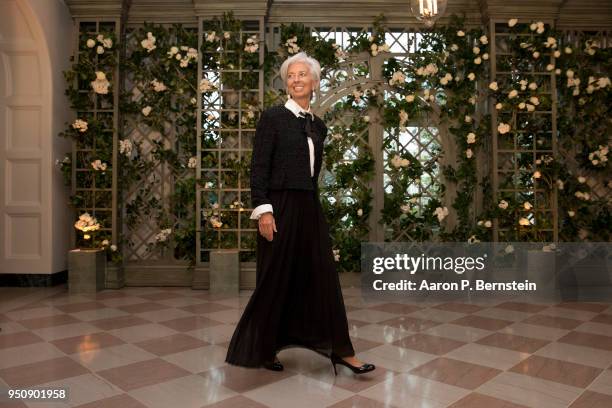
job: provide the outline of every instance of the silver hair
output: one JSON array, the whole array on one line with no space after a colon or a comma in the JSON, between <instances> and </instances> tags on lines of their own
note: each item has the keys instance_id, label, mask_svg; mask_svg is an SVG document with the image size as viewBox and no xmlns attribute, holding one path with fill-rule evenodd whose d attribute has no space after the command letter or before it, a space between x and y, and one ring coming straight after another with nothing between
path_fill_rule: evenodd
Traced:
<instances>
[{"instance_id":1,"label":"silver hair","mask_svg":"<svg viewBox=\"0 0 612 408\"><path fill-rule=\"evenodd\" d=\"M300 52L286 59L283 63L280 68L280 74L288 94L287 85L287 73L289 68L292 64L300 62L306 64L313 79L315 83L314 86L314 90L318 89L320 83L321 71L320 63L315 59L309 56L304 52Z\"/></svg>"}]
</instances>

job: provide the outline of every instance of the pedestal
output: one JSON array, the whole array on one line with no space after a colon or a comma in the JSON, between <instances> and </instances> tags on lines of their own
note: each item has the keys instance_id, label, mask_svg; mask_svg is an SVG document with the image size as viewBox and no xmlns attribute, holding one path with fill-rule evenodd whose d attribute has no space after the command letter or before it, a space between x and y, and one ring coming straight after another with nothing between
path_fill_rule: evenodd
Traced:
<instances>
[{"instance_id":1,"label":"pedestal","mask_svg":"<svg viewBox=\"0 0 612 408\"><path fill-rule=\"evenodd\" d=\"M93 293L103 290L105 286L106 256L105 251L100 249L95 249L87 250L78 249L69 251L68 285L70 294L85 293Z\"/></svg>"},{"instance_id":2,"label":"pedestal","mask_svg":"<svg viewBox=\"0 0 612 408\"><path fill-rule=\"evenodd\" d=\"M210 252L210 261L209 278L210 282L209 289L209 293L235 294L239 294L239 273L240 269L239 260L239 251L235 250L218 250Z\"/></svg>"}]
</instances>

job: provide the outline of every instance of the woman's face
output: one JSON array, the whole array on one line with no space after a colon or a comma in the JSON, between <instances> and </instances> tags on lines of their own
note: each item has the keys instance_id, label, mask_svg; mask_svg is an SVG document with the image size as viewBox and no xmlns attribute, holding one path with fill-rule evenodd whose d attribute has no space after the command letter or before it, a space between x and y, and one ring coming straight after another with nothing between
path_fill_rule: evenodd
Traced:
<instances>
[{"instance_id":1,"label":"woman's face","mask_svg":"<svg viewBox=\"0 0 612 408\"><path fill-rule=\"evenodd\" d=\"M289 93L293 99L301 99L305 98L309 100L315 84L308 66L304 63L300 62L296 62L289 66L287 74L287 87Z\"/></svg>"}]
</instances>

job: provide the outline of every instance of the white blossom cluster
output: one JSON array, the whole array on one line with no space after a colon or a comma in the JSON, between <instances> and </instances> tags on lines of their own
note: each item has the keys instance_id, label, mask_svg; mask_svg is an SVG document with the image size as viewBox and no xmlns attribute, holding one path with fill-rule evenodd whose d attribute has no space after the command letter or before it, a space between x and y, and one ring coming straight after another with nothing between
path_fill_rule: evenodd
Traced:
<instances>
[{"instance_id":1,"label":"white blossom cluster","mask_svg":"<svg viewBox=\"0 0 612 408\"><path fill-rule=\"evenodd\" d=\"M255 118L255 106L248 104L247 103L246 108L246 109L243 114L241 119L241 123L246 125L247 124L252 120Z\"/></svg>"},{"instance_id":2,"label":"white blossom cluster","mask_svg":"<svg viewBox=\"0 0 612 408\"><path fill-rule=\"evenodd\" d=\"M393 167L397 168L402 167L406 167L410 165L410 161L407 159L395 154L391 159L390 161Z\"/></svg>"},{"instance_id":3,"label":"white blossom cluster","mask_svg":"<svg viewBox=\"0 0 612 408\"><path fill-rule=\"evenodd\" d=\"M70 163L71 163L71 159L70 157L66 155L61 162L58 158L57 160L56 158L55 165L61 167Z\"/></svg>"},{"instance_id":4,"label":"white blossom cluster","mask_svg":"<svg viewBox=\"0 0 612 408\"><path fill-rule=\"evenodd\" d=\"M438 68L436 64L432 63L428 63L425 67L419 67L416 72L417 75L422 76L430 76L434 75L438 72Z\"/></svg>"},{"instance_id":5,"label":"white blossom cluster","mask_svg":"<svg viewBox=\"0 0 612 408\"><path fill-rule=\"evenodd\" d=\"M588 82L586 90L588 94L592 94L595 91L600 89L604 89L609 86L611 85L609 77L602 77L598 78L591 76L589 76Z\"/></svg>"},{"instance_id":6,"label":"white blossom cluster","mask_svg":"<svg viewBox=\"0 0 612 408\"><path fill-rule=\"evenodd\" d=\"M91 163L92 168L97 171L104 171L106 170L108 166L107 163L101 161L101 160L98 159Z\"/></svg>"},{"instance_id":7,"label":"white blossom cluster","mask_svg":"<svg viewBox=\"0 0 612 408\"><path fill-rule=\"evenodd\" d=\"M146 107L142 108L141 112L144 116L148 116L151 112L152 111L152 107L150 106L144 106Z\"/></svg>"},{"instance_id":8,"label":"white blossom cluster","mask_svg":"<svg viewBox=\"0 0 612 408\"><path fill-rule=\"evenodd\" d=\"M587 40L586 42L585 40L585 45L584 52L585 52L589 55L593 56L598 48L601 48L599 41L595 40Z\"/></svg>"},{"instance_id":9,"label":"white blossom cluster","mask_svg":"<svg viewBox=\"0 0 612 408\"><path fill-rule=\"evenodd\" d=\"M105 73L101 71L96 71L96 79L90 83L95 93L102 94L108 94L108 89L110 85L110 83L107 79Z\"/></svg>"},{"instance_id":10,"label":"white blossom cluster","mask_svg":"<svg viewBox=\"0 0 612 408\"><path fill-rule=\"evenodd\" d=\"M294 54L298 52L299 52L300 48L297 44L297 36L294 36L290 38L283 44L287 47L288 54Z\"/></svg>"},{"instance_id":11,"label":"white blossom cluster","mask_svg":"<svg viewBox=\"0 0 612 408\"><path fill-rule=\"evenodd\" d=\"M155 92L162 92L168 89L166 85L163 82L159 81L155 78L150 82Z\"/></svg>"},{"instance_id":12,"label":"white blossom cluster","mask_svg":"<svg viewBox=\"0 0 612 408\"><path fill-rule=\"evenodd\" d=\"M408 114L402 108L399 113L399 126L401 130L405 130L405 126L408 120Z\"/></svg>"},{"instance_id":13,"label":"white blossom cluster","mask_svg":"<svg viewBox=\"0 0 612 408\"><path fill-rule=\"evenodd\" d=\"M477 223L478 226L482 226L486 228L491 228L492 226L492 221L490 220L479 220Z\"/></svg>"},{"instance_id":14,"label":"white blossom cluster","mask_svg":"<svg viewBox=\"0 0 612 408\"><path fill-rule=\"evenodd\" d=\"M130 157L132 153L133 149L133 145L131 141L129 139L119 140L119 150L120 154L124 154L126 157Z\"/></svg>"},{"instance_id":15,"label":"white blossom cluster","mask_svg":"<svg viewBox=\"0 0 612 408\"><path fill-rule=\"evenodd\" d=\"M146 49L149 53L155 49L157 48L155 44L157 39L153 36L152 32L147 32L147 38L141 41L141 46Z\"/></svg>"},{"instance_id":16,"label":"white blossom cluster","mask_svg":"<svg viewBox=\"0 0 612 408\"><path fill-rule=\"evenodd\" d=\"M543 22L542 21L538 21L531 24L530 25L530 29L531 31L535 31L539 34L542 34L545 30L545 26Z\"/></svg>"},{"instance_id":17,"label":"white blossom cluster","mask_svg":"<svg viewBox=\"0 0 612 408\"><path fill-rule=\"evenodd\" d=\"M105 48L108 49L112 48L113 42L111 38L105 38L103 34L98 34L95 40L90 38L86 42L86 46L91 49L95 47L96 49L96 53L100 55L105 52ZM96 40L99 45L96 46Z\"/></svg>"},{"instance_id":18,"label":"white blossom cluster","mask_svg":"<svg viewBox=\"0 0 612 408\"><path fill-rule=\"evenodd\" d=\"M591 162L594 166L605 166L605 164L608 160L607 156L609 151L609 146L599 145L597 150L593 152L589 153L588 157Z\"/></svg>"},{"instance_id":19,"label":"white blossom cluster","mask_svg":"<svg viewBox=\"0 0 612 408\"><path fill-rule=\"evenodd\" d=\"M370 51L372 56L376 56L379 54L377 53L386 52L390 52L390 47L389 45L385 43L379 46L378 44L374 43L372 43L370 47Z\"/></svg>"},{"instance_id":20,"label":"white blossom cluster","mask_svg":"<svg viewBox=\"0 0 612 408\"><path fill-rule=\"evenodd\" d=\"M395 71L392 76L392 77L389 81L389 85L402 84L405 82L406 78L405 74L403 72L399 71Z\"/></svg>"},{"instance_id":21,"label":"white blossom cluster","mask_svg":"<svg viewBox=\"0 0 612 408\"><path fill-rule=\"evenodd\" d=\"M340 250L338 249L333 249L332 251L334 258L335 261L338 262L340 261Z\"/></svg>"},{"instance_id":22,"label":"white blossom cluster","mask_svg":"<svg viewBox=\"0 0 612 408\"><path fill-rule=\"evenodd\" d=\"M197 166L197 157L193 156L189 158L188 163L188 168L196 168Z\"/></svg>"},{"instance_id":23,"label":"white blossom cluster","mask_svg":"<svg viewBox=\"0 0 612 408\"><path fill-rule=\"evenodd\" d=\"M168 238L171 233L172 233L172 229L171 228L167 228L160 231L160 232L155 235L155 240L158 242L165 242Z\"/></svg>"},{"instance_id":24,"label":"white blossom cluster","mask_svg":"<svg viewBox=\"0 0 612 408\"><path fill-rule=\"evenodd\" d=\"M434 212L440 222L441 222L448 216L449 212L448 208L446 207L437 207Z\"/></svg>"},{"instance_id":25,"label":"white blossom cluster","mask_svg":"<svg viewBox=\"0 0 612 408\"><path fill-rule=\"evenodd\" d=\"M511 128L510 125L503 122L502 122L498 125L497 129L500 134L505 134L509 132Z\"/></svg>"},{"instance_id":26,"label":"white blossom cluster","mask_svg":"<svg viewBox=\"0 0 612 408\"><path fill-rule=\"evenodd\" d=\"M86 132L88 129L88 123L85 121L80 119L76 119L72 125L72 127L82 133Z\"/></svg>"},{"instance_id":27,"label":"white blossom cluster","mask_svg":"<svg viewBox=\"0 0 612 408\"><path fill-rule=\"evenodd\" d=\"M258 51L259 47L258 39L257 35L252 35L246 40L246 44L243 50L249 53L254 53Z\"/></svg>"},{"instance_id":28,"label":"white blossom cluster","mask_svg":"<svg viewBox=\"0 0 612 408\"><path fill-rule=\"evenodd\" d=\"M95 231L99 229L100 225L95 217L92 217L89 213L85 212L79 216L79 220L75 222L74 227L82 232L86 232Z\"/></svg>"},{"instance_id":29,"label":"white blossom cluster","mask_svg":"<svg viewBox=\"0 0 612 408\"><path fill-rule=\"evenodd\" d=\"M180 61L180 67L187 67L191 61L197 61L198 55L197 49L186 46L180 46L180 50L178 46L174 46L167 52L168 58L172 59L173 58ZM186 51L186 55L181 54L181 51Z\"/></svg>"}]
</instances>

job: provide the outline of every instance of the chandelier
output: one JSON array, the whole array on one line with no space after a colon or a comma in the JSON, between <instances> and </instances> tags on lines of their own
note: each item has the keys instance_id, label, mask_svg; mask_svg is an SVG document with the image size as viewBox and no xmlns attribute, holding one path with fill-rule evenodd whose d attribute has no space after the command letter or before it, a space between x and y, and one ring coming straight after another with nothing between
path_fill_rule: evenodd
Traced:
<instances>
[{"instance_id":1,"label":"chandelier","mask_svg":"<svg viewBox=\"0 0 612 408\"><path fill-rule=\"evenodd\" d=\"M442 16L446 8L447 0L410 0L410 4L411 10L416 19L423 22L424 25L429 28L433 27L437 19Z\"/></svg>"}]
</instances>

